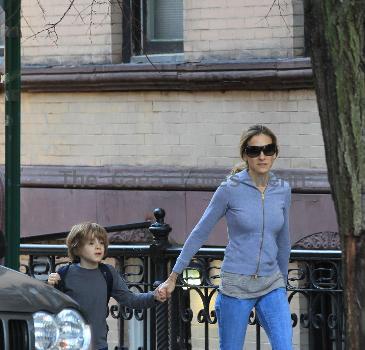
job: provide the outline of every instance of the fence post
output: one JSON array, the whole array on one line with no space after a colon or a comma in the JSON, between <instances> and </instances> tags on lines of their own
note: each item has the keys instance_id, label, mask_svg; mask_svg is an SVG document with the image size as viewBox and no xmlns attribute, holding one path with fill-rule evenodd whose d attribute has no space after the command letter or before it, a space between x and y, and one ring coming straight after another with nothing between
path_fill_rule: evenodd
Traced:
<instances>
[{"instance_id":1,"label":"fence post","mask_svg":"<svg viewBox=\"0 0 365 350\"><path fill-rule=\"evenodd\" d=\"M154 210L154 215L157 221L149 227L149 230L152 234L154 238L153 242L150 247L152 260L154 267L154 276L150 277L157 282L163 282L167 277L167 268L168 260L165 256L165 250L170 244L168 240L168 236L171 231L171 227L164 222L165 212L161 207ZM153 344L157 344L157 350L169 350L168 317L168 303L166 302L156 307L156 319L155 332L156 340ZM155 345L151 344L151 350L155 349ZM151 336L151 340L155 338Z\"/></svg>"}]
</instances>

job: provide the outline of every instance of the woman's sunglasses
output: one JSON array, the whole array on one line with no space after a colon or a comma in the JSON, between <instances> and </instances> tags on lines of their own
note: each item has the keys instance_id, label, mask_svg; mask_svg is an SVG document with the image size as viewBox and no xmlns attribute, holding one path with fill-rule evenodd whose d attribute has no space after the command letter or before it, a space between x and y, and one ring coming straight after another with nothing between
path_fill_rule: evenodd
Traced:
<instances>
[{"instance_id":1,"label":"woman's sunglasses","mask_svg":"<svg viewBox=\"0 0 365 350\"><path fill-rule=\"evenodd\" d=\"M257 157L263 152L265 156L273 156L276 152L277 154L277 145L273 143L262 146L246 146L245 151L246 155L251 158L253 158Z\"/></svg>"}]
</instances>

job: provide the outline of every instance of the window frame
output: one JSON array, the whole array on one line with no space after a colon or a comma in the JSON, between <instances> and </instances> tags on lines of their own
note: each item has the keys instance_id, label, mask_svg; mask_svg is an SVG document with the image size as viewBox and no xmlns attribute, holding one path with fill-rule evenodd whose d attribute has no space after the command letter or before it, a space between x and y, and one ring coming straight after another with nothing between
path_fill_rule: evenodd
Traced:
<instances>
[{"instance_id":1,"label":"window frame","mask_svg":"<svg viewBox=\"0 0 365 350\"><path fill-rule=\"evenodd\" d=\"M170 54L183 53L183 40L149 40L148 35L148 25L147 21L148 15L148 0L123 0L123 19L122 23L123 34L122 63L129 63L132 56L158 54Z\"/></svg>"}]
</instances>

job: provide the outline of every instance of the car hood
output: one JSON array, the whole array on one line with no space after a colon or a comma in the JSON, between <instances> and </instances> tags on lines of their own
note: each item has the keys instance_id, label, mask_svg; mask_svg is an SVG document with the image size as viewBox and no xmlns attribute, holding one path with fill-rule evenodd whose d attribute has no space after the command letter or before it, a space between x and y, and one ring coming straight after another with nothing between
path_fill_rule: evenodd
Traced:
<instances>
[{"instance_id":1,"label":"car hood","mask_svg":"<svg viewBox=\"0 0 365 350\"><path fill-rule=\"evenodd\" d=\"M79 309L78 304L65 294L50 286L43 282L39 281L24 274L10 269L0 265L0 312L27 312L32 313L38 311L47 311L51 313L57 313L65 308L70 308Z\"/></svg>"}]
</instances>

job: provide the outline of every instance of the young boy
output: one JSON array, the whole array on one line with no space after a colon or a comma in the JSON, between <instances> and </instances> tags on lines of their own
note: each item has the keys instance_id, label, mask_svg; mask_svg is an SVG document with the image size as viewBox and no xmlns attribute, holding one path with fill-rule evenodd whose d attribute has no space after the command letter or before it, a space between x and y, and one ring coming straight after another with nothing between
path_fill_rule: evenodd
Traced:
<instances>
[{"instance_id":1,"label":"young boy","mask_svg":"<svg viewBox=\"0 0 365 350\"><path fill-rule=\"evenodd\" d=\"M107 350L107 331L106 314L107 296L108 288L106 278L99 267L102 259L106 256L108 244L108 240L107 233L104 228L97 224L88 222L78 224L72 227L66 239L66 243L68 248L68 254L73 264L69 265L63 281L65 293L78 302L85 313L91 325L93 337L94 348L100 350ZM157 291L145 293L135 294L128 290L127 286L113 266L109 265L105 265L110 271L112 278L112 286L110 295L121 304L133 308L148 308L156 305L156 300L162 302L166 300L165 295ZM52 285L58 284L62 278L59 273L51 273L48 278L48 283Z\"/></svg>"}]
</instances>

